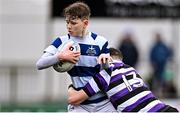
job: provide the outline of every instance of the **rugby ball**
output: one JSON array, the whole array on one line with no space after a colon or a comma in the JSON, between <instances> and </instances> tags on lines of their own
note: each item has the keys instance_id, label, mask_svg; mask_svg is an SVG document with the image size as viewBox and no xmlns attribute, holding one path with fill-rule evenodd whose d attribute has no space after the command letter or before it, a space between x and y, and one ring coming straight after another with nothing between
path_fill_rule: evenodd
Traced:
<instances>
[{"instance_id":1,"label":"rugby ball","mask_svg":"<svg viewBox=\"0 0 180 113\"><path fill-rule=\"evenodd\" d=\"M58 72L66 72L70 70L74 67L75 64L67 61L63 61L58 63L54 65L53 66L54 70ZM58 48L58 52L61 51L65 48L66 48L66 47L68 43L72 43L72 48L71 46L70 50L75 52L78 51L80 52L80 47L78 43L73 41L74 40L68 40L67 42L63 44Z\"/></svg>"}]
</instances>

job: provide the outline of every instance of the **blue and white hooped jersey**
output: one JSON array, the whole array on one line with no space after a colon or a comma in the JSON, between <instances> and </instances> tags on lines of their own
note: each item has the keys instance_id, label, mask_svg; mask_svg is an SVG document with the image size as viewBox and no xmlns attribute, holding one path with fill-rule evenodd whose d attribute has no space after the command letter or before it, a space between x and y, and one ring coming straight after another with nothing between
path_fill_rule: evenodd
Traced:
<instances>
[{"instance_id":1,"label":"blue and white hooped jersey","mask_svg":"<svg viewBox=\"0 0 180 113\"><path fill-rule=\"evenodd\" d=\"M97 58L101 53L105 53L109 54L108 43L108 41L103 37L91 32L89 32L87 36L83 38L75 37L70 36L69 34L67 35L61 36L55 39L49 47L44 50L46 52L48 52L52 54L53 56L58 51L58 47L60 47L60 45L64 43L70 39L74 41L79 43L81 50L81 55L79 60L76 64L68 73L71 77L72 82L74 86L77 90L80 89L82 89L94 75L99 72L101 66L97 65ZM84 104L96 103L106 99L108 98L104 94L100 92L93 96L83 103Z\"/></svg>"}]
</instances>

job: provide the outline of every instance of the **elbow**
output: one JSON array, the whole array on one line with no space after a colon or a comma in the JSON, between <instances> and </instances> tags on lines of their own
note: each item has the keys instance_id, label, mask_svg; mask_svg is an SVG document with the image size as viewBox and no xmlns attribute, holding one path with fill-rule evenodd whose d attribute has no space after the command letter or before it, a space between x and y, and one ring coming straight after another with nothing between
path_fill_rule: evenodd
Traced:
<instances>
[{"instance_id":1,"label":"elbow","mask_svg":"<svg viewBox=\"0 0 180 113\"><path fill-rule=\"evenodd\" d=\"M42 69L40 64L39 63L38 61L36 64L36 68L39 70L41 70Z\"/></svg>"},{"instance_id":2,"label":"elbow","mask_svg":"<svg viewBox=\"0 0 180 113\"><path fill-rule=\"evenodd\" d=\"M40 70L44 69L43 66L43 64L39 61L37 61L36 64L37 69Z\"/></svg>"}]
</instances>

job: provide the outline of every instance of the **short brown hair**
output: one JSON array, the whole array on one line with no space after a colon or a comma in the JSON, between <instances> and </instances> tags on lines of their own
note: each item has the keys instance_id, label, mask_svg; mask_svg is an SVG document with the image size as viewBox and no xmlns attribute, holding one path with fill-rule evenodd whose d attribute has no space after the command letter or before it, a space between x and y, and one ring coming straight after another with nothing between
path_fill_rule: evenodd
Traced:
<instances>
[{"instance_id":1,"label":"short brown hair","mask_svg":"<svg viewBox=\"0 0 180 113\"><path fill-rule=\"evenodd\" d=\"M83 2L77 1L79 2L76 2L72 4L71 4L67 7L64 9L64 15L65 17L70 16L70 18L76 18L85 19L89 19L91 12L89 6Z\"/></svg>"},{"instance_id":2,"label":"short brown hair","mask_svg":"<svg viewBox=\"0 0 180 113\"><path fill-rule=\"evenodd\" d=\"M110 56L114 59L118 59L122 60L123 58L123 56L120 50L113 48L109 48L110 54Z\"/></svg>"}]
</instances>

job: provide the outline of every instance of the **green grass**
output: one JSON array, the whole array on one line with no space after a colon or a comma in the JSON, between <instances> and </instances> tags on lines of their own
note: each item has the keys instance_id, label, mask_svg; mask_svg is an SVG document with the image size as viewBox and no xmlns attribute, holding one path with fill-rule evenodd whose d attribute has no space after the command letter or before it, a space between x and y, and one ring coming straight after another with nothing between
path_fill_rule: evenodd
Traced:
<instances>
[{"instance_id":1,"label":"green grass","mask_svg":"<svg viewBox=\"0 0 180 113\"><path fill-rule=\"evenodd\" d=\"M67 103L65 102L57 102L51 103L53 102L49 103L45 102L46 103L31 103L11 104L13 103L9 104L2 104L0 108L0 112L67 112Z\"/></svg>"}]
</instances>

